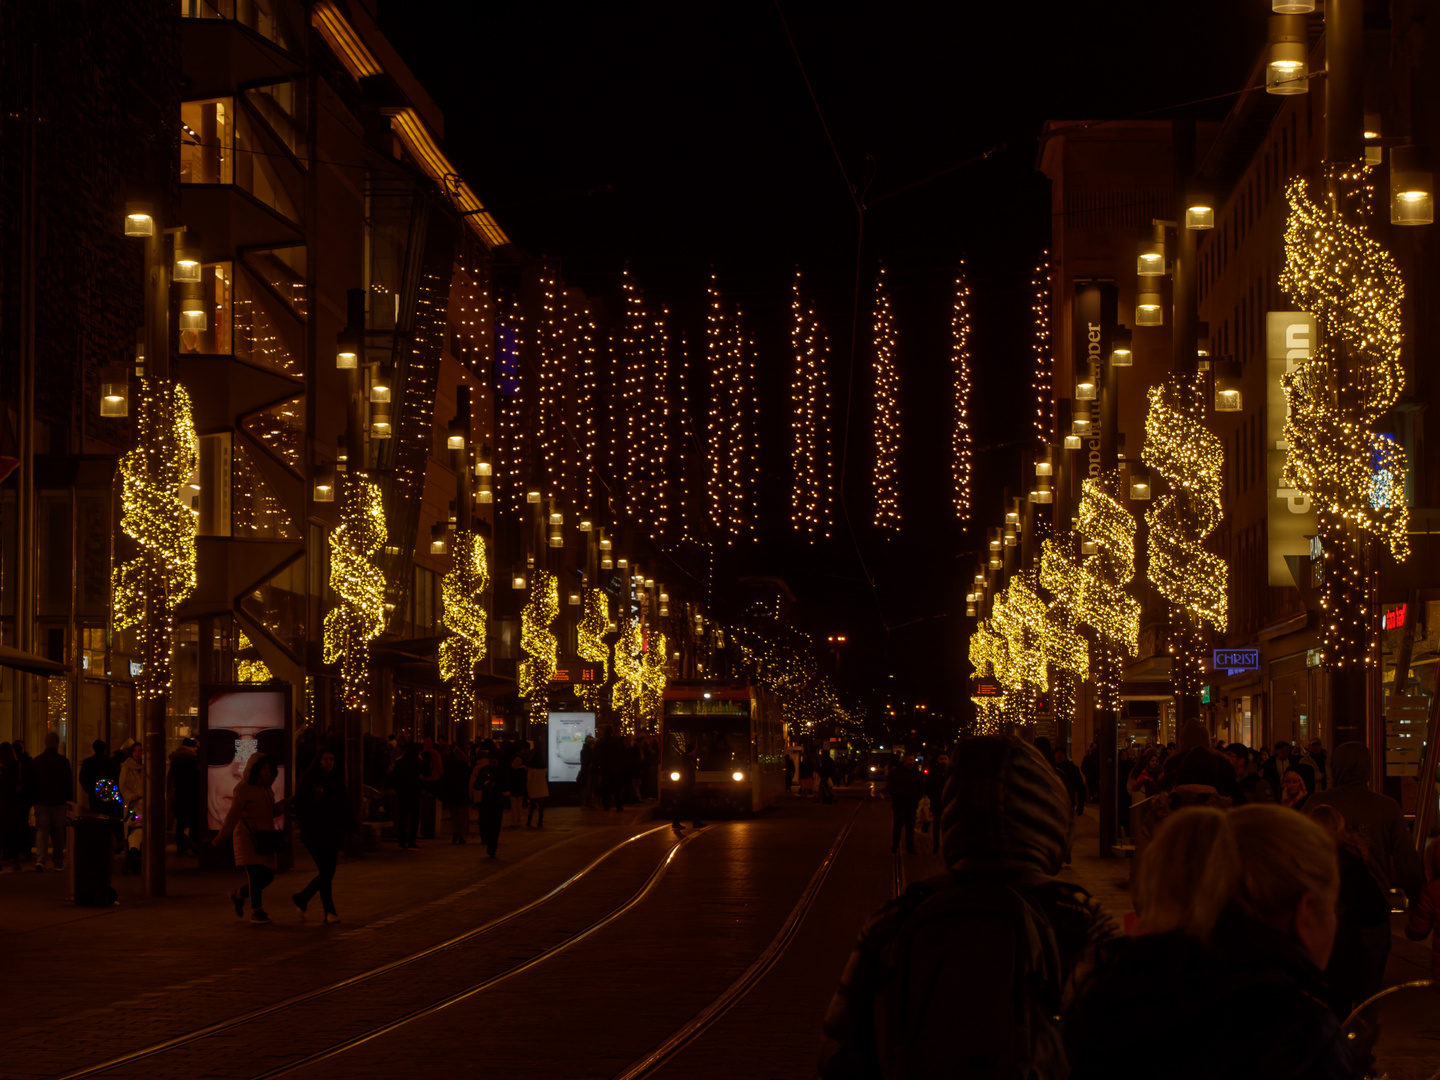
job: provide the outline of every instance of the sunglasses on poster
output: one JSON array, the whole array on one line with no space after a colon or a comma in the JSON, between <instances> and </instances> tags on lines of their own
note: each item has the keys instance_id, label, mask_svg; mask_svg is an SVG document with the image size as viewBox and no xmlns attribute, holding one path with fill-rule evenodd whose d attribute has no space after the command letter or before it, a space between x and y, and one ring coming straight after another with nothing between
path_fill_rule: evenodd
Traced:
<instances>
[{"instance_id":1,"label":"sunglasses on poster","mask_svg":"<svg viewBox=\"0 0 1440 1080\"><path fill-rule=\"evenodd\" d=\"M258 752L280 762L285 742L285 730L277 728L260 730L256 735L241 735L230 729L214 728L209 730L206 740L206 758L208 766L214 768L227 766L239 756L242 770L248 759Z\"/></svg>"}]
</instances>

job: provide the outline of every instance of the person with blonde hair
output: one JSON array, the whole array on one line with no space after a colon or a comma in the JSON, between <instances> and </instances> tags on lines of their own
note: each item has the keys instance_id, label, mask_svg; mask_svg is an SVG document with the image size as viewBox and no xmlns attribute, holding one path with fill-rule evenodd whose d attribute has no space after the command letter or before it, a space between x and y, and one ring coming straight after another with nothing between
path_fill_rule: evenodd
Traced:
<instances>
[{"instance_id":1,"label":"person with blonde hair","mask_svg":"<svg viewBox=\"0 0 1440 1080\"><path fill-rule=\"evenodd\" d=\"M1305 816L1275 805L1255 804L1224 812L1198 807L1177 811L1161 826L1137 869L1134 889L1140 933L1112 946L1066 1010L1066 1047L1073 1080L1152 1080L1156 1062L1114 1037L1114 1018L1120 1016L1155 1045L1171 1047L1162 1073L1170 1080L1207 1080L1214 1077L1263 1077L1267 1080L1349 1080L1358 1076L1334 1013L1325 1004L1324 970L1334 944L1339 877L1335 838ZM1195 1034L1224 1031L1224 1038L1195 1038Z\"/></svg>"}]
</instances>

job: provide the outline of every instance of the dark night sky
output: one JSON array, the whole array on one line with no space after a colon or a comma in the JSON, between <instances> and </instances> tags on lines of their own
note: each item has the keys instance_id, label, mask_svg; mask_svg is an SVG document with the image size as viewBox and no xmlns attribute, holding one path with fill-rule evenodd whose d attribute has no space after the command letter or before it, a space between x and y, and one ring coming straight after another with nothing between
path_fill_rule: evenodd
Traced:
<instances>
[{"instance_id":1,"label":"dark night sky","mask_svg":"<svg viewBox=\"0 0 1440 1080\"><path fill-rule=\"evenodd\" d=\"M904 536L884 541L868 530L869 371L856 367L849 484L858 537L879 595L871 598L843 524L832 543L812 552L787 545L784 529L769 538L749 569L786 574L826 628L849 632L871 656L889 650L890 664L863 665L876 680L893 670L900 694L952 707L960 695L969 622L963 618L963 589L976 545L948 514L949 320L956 260L965 257L974 295L977 443L1005 443L1028 434L1031 372L1030 274L1050 235L1048 184L1035 170L1041 121L1131 116L1240 88L1264 39L1264 0L1217 0L1201 5L1139 3L783 3L782 7L845 168L866 197L861 329L865 335L876 259L885 260L895 295L902 385ZM516 242L531 253L560 257L566 278L596 294L613 290L627 261L649 299L670 306L697 341L706 279L713 266L722 288L752 311L761 365L776 385L761 407L775 420L785 417L790 276L799 265L833 341L832 391L839 410L848 351L857 219L773 3L485 4L379 0L381 25L447 115L446 149ZM1018 480L1018 448L980 454L979 526L999 520L1000 486ZM997 146L999 153L891 198L886 194ZM784 476L789 443L767 431L767 473ZM765 511L774 523L784 515L778 487Z\"/></svg>"}]
</instances>

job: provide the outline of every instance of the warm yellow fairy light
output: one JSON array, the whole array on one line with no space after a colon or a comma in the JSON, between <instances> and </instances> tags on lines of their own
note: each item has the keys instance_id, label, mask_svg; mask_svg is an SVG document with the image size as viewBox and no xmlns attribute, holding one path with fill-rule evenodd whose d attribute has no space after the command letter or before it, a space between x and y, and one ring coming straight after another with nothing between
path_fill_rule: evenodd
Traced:
<instances>
[{"instance_id":1,"label":"warm yellow fairy light","mask_svg":"<svg viewBox=\"0 0 1440 1080\"><path fill-rule=\"evenodd\" d=\"M273 674L263 660L236 657L235 664L236 681L246 683L264 683L273 678ZM249 651L255 647L244 631L237 631L236 648L237 653Z\"/></svg>"},{"instance_id":2,"label":"warm yellow fairy light","mask_svg":"<svg viewBox=\"0 0 1440 1080\"><path fill-rule=\"evenodd\" d=\"M872 330L875 360L874 406L875 410L874 436L876 455L873 480L876 503L874 525L898 531L901 520L898 488L900 441L899 379L896 363L896 339L893 315L885 282L885 271L882 265L877 278Z\"/></svg>"},{"instance_id":3,"label":"warm yellow fairy light","mask_svg":"<svg viewBox=\"0 0 1440 1080\"><path fill-rule=\"evenodd\" d=\"M1408 510L1403 493L1407 466L1401 445L1376 430L1403 390L1404 374L1401 362L1403 281L1393 256L1367 231L1375 197L1369 164L1332 165L1329 171L1336 190L1333 206L1312 202L1302 179L1287 186L1290 213L1284 238L1286 259L1279 283L1284 293L1317 319L1317 340L1308 357L1282 379L1289 409L1284 434L1287 451L1282 483L1308 496L1316 510L1324 555L1321 602L1324 661L1333 668L1377 662L1369 621L1374 591L1355 538L1365 532L1383 541L1398 562L1409 557Z\"/></svg>"},{"instance_id":4,"label":"warm yellow fairy light","mask_svg":"<svg viewBox=\"0 0 1440 1080\"><path fill-rule=\"evenodd\" d=\"M1223 632L1226 626L1228 566L1222 558L1204 549L1204 542L1220 522L1224 458L1223 442L1203 426L1198 384L1194 377L1173 376L1150 389L1142 459L1168 482L1171 491L1157 498L1148 512L1148 578L1168 601Z\"/></svg>"},{"instance_id":5,"label":"warm yellow fairy light","mask_svg":"<svg viewBox=\"0 0 1440 1080\"><path fill-rule=\"evenodd\" d=\"M705 342L706 361L709 374L709 407L706 433L708 506L711 525L729 544L741 537L754 539L756 532L754 498L757 479L759 413L753 365L753 344L745 337L739 309L729 310L723 302L712 274L708 294L709 303Z\"/></svg>"},{"instance_id":6,"label":"warm yellow fairy light","mask_svg":"<svg viewBox=\"0 0 1440 1080\"><path fill-rule=\"evenodd\" d=\"M954 510L958 520L967 521L972 517L973 460L973 441L969 414L972 389L971 355L970 350L971 319L969 307L970 289L966 280L963 260L957 280L951 327L952 337L952 375L954 383L952 446L952 477Z\"/></svg>"},{"instance_id":7,"label":"warm yellow fairy light","mask_svg":"<svg viewBox=\"0 0 1440 1080\"><path fill-rule=\"evenodd\" d=\"M668 683L668 672L667 639L665 634L657 631L651 634L641 665L640 678L641 694L640 703L641 715L648 719L654 717L663 704L664 693Z\"/></svg>"},{"instance_id":8,"label":"warm yellow fairy light","mask_svg":"<svg viewBox=\"0 0 1440 1080\"><path fill-rule=\"evenodd\" d=\"M528 698L539 692L538 701L547 699L549 685L557 670L557 641L550 628L559 614L559 600L558 579L548 571L537 569L532 572L529 600L521 611L520 645L526 656L517 663L517 689L521 698Z\"/></svg>"},{"instance_id":9,"label":"warm yellow fairy light","mask_svg":"<svg viewBox=\"0 0 1440 1080\"><path fill-rule=\"evenodd\" d=\"M1036 406L1034 425L1037 437L1043 442L1049 442L1053 437L1054 393L1052 387L1053 348L1050 320L1051 294L1051 270L1048 251L1046 251L1032 278L1032 312L1034 328L1034 371L1032 383L1035 394Z\"/></svg>"},{"instance_id":10,"label":"warm yellow fairy light","mask_svg":"<svg viewBox=\"0 0 1440 1080\"><path fill-rule=\"evenodd\" d=\"M621 636L615 647L612 705L621 722L622 731L633 734L640 716L643 700L643 636L638 619L631 618L626 620Z\"/></svg>"},{"instance_id":11,"label":"warm yellow fairy light","mask_svg":"<svg viewBox=\"0 0 1440 1080\"><path fill-rule=\"evenodd\" d=\"M464 724L474 718L475 665L486 656L488 618L481 600L489 585L485 541L480 535L468 529L456 534L453 546L453 565L442 581L442 623L451 633L439 645L439 667L442 680L451 684L450 706L451 720Z\"/></svg>"},{"instance_id":12,"label":"warm yellow fairy light","mask_svg":"<svg viewBox=\"0 0 1440 1080\"><path fill-rule=\"evenodd\" d=\"M594 708L607 681L609 650L604 640L609 624L609 601L606 593L602 589L590 588L585 590L582 603L582 613L576 627L576 654L584 661L597 665L596 679L589 683L577 683L574 688L578 697Z\"/></svg>"},{"instance_id":13,"label":"warm yellow fairy light","mask_svg":"<svg viewBox=\"0 0 1440 1080\"><path fill-rule=\"evenodd\" d=\"M338 599L337 605L324 618L323 663L341 663L342 697L349 708L362 711L368 702L369 644L384 627L385 576L374 560L388 538L379 485L359 474L348 474L341 482L342 497L341 522L329 536L330 560L330 584Z\"/></svg>"},{"instance_id":14,"label":"warm yellow fairy light","mask_svg":"<svg viewBox=\"0 0 1440 1080\"><path fill-rule=\"evenodd\" d=\"M793 528L813 541L830 537L832 523L833 474L829 429L830 399L827 378L829 341L813 310L804 304L800 290L800 274L796 272L792 305L792 347L795 359L791 387L792 468L791 513Z\"/></svg>"},{"instance_id":15,"label":"warm yellow fairy light","mask_svg":"<svg viewBox=\"0 0 1440 1080\"><path fill-rule=\"evenodd\" d=\"M1023 571L1013 576L1007 586L992 602L989 623L994 632L1005 641L1005 673L995 672L1006 689L1021 690L1028 687L1041 691L1048 690L1048 672L1044 636L1046 629L1046 606L1028 579L1028 573Z\"/></svg>"},{"instance_id":16,"label":"warm yellow fairy light","mask_svg":"<svg viewBox=\"0 0 1440 1080\"><path fill-rule=\"evenodd\" d=\"M183 387L171 380L140 378L136 446L119 461L122 480L122 531L139 545L138 553L114 568L112 584L115 630L136 628L137 648L143 666L139 684L140 697L147 700L167 694L172 678L171 657L175 608L193 592L196 584L195 516L181 496L181 488L198 466L198 447L189 398Z\"/></svg>"}]
</instances>

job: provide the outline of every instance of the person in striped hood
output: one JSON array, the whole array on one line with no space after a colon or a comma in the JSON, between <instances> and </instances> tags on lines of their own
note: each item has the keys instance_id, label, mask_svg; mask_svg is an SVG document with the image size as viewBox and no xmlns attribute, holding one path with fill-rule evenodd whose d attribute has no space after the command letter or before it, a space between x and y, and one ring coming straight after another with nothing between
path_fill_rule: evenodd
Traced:
<instances>
[{"instance_id":1,"label":"person in striped hood","mask_svg":"<svg viewBox=\"0 0 1440 1080\"><path fill-rule=\"evenodd\" d=\"M825 1080L951 1076L971 1078L1064 1078L1068 1072L1058 1018L1068 982L1096 945L1116 935L1116 926L1081 887L1056 879L1069 849L1072 823L1071 807L1063 782L1039 751L1016 737L987 736L962 740L952 753L939 818L947 873L913 885L874 916L862 930L825 1019L818 1074Z\"/></svg>"}]
</instances>

